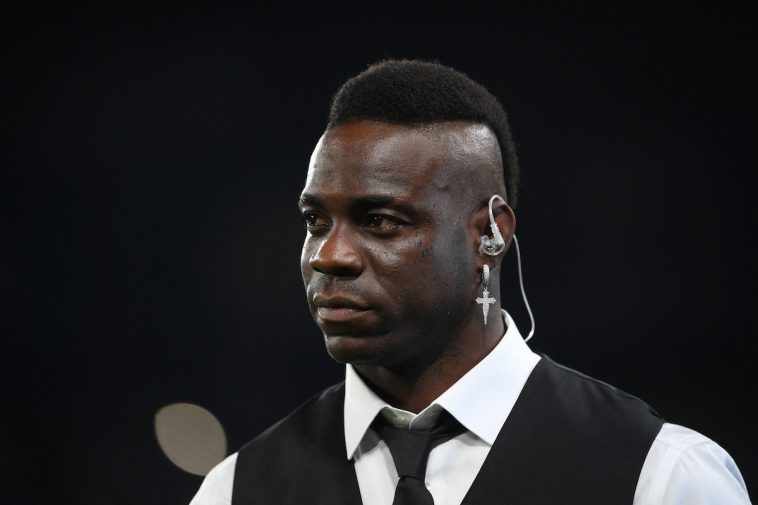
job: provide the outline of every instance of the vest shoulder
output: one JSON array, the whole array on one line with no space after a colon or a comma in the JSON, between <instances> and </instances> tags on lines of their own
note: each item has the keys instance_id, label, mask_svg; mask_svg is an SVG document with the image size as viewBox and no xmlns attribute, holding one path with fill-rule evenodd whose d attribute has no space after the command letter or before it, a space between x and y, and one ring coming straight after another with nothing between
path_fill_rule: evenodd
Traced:
<instances>
[{"instance_id":1,"label":"vest shoulder","mask_svg":"<svg viewBox=\"0 0 758 505\"><path fill-rule=\"evenodd\" d=\"M332 433L338 430L344 433L342 416L344 399L344 382L334 385L313 396L289 414L264 431L252 440L240 448L239 453L245 457L250 457L259 452L270 456L270 451L284 451L291 449L293 445L306 446L315 443L322 437L325 429Z\"/></svg>"},{"instance_id":2,"label":"vest shoulder","mask_svg":"<svg viewBox=\"0 0 758 505\"><path fill-rule=\"evenodd\" d=\"M603 409L612 415L614 411L619 411L619 415L624 415L647 419L657 424L663 422L659 413L643 400L612 385L554 361L544 354L541 361L544 362L543 373L547 379L556 383L560 395L575 400L581 397L593 407L592 414L597 414L596 409ZM577 404L573 404L572 409L576 408Z\"/></svg>"},{"instance_id":3,"label":"vest shoulder","mask_svg":"<svg viewBox=\"0 0 758 505\"><path fill-rule=\"evenodd\" d=\"M240 449L235 469L232 498L232 503L245 505L278 503L282 504L343 505L360 503L360 496L351 461L347 459L345 446L343 409L344 401L344 383L340 383L325 390L309 400ZM344 483L336 488L334 483Z\"/></svg>"},{"instance_id":4,"label":"vest shoulder","mask_svg":"<svg viewBox=\"0 0 758 505\"><path fill-rule=\"evenodd\" d=\"M647 454L662 424L662 420L646 403L608 384L556 363L543 355L533 370L497 438L463 505L487 503L488 497L497 496L506 504L560 503L605 504L614 503L632 503L638 478Z\"/></svg>"}]
</instances>

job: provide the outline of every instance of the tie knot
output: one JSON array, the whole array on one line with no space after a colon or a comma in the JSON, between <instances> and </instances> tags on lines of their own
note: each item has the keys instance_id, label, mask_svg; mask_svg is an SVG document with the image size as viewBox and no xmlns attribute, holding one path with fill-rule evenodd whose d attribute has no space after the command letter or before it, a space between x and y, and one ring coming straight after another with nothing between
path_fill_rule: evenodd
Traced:
<instances>
[{"instance_id":1,"label":"tie knot","mask_svg":"<svg viewBox=\"0 0 758 505\"><path fill-rule=\"evenodd\" d=\"M409 429L409 427L398 427L389 424L379 416L374 422L373 427L378 433L388 446L393 458L399 477L411 477L423 481L425 476L428 457L433 447L461 433L464 429L453 417L443 411L433 426L429 429Z\"/></svg>"}]
</instances>

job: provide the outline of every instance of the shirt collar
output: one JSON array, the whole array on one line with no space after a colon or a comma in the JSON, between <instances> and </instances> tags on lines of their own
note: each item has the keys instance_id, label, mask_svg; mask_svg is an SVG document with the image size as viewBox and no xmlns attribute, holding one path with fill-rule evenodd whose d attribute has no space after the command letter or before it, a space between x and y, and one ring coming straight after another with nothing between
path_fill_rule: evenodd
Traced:
<instances>
[{"instance_id":1,"label":"shirt collar","mask_svg":"<svg viewBox=\"0 0 758 505\"><path fill-rule=\"evenodd\" d=\"M345 438L348 459L352 458L357 448L377 414L381 412L398 424L429 424L438 415L441 408L453 415L463 426L491 446L511 411L526 381L540 358L528 348L511 317L503 310L503 315L507 329L500 341L490 353L426 408L417 415L412 413L391 407L369 388L350 364L346 366L344 414Z\"/></svg>"}]
</instances>

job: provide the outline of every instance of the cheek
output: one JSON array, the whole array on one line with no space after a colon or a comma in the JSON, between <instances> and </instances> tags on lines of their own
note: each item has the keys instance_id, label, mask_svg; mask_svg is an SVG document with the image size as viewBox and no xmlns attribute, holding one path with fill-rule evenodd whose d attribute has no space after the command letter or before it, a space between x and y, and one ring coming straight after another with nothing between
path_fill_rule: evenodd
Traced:
<instances>
[{"instance_id":1,"label":"cheek","mask_svg":"<svg viewBox=\"0 0 758 505\"><path fill-rule=\"evenodd\" d=\"M433 247L423 252L415 263L418 271L423 274L423 279L416 278L416 282L426 287L431 293L437 303L443 306L460 305L468 298L471 287L471 279L475 277L476 262L471 253L467 239L463 230L458 230L438 239Z\"/></svg>"},{"instance_id":2,"label":"cheek","mask_svg":"<svg viewBox=\"0 0 758 505\"><path fill-rule=\"evenodd\" d=\"M300 262L301 274L304 281L306 285L311 276L313 271L310 265L310 259L312 255L312 244L308 237L306 238L303 245L301 252Z\"/></svg>"},{"instance_id":3,"label":"cheek","mask_svg":"<svg viewBox=\"0 0 758 505\"><path fill-rule=\"evenodd\" d=\"M432 258L425 258L425 264L421 267L426 275L424 284L430 287L433 291L438 303L443 304L449 303L453 299L458 300L466 294L468 290L468 269L463 259L453 250L444 251L445 254Z\"/></svg>"},{"instance_id":4,"label":"cheek","mask_svg":"<svg viewBox=\"0 0 758 505\"><path fill-rule=\"evenodd\" d=\"M418 281L418 276L413 274L433 263L432 250L428 244L432 242L419 234L409 239L373 243L367 246L364 251L367 264L372 271L372 275L378 283L383 284L388 290L393 292L402 291L401 287L407 290L407 285L413 281Z\"/></svg>"},{"instance_id":5,"label":"cheek","mask_svg":"<svg viewBox=\"0 0 758 505\"><path fill-rule=\"evenodd\" d=\"M409 307L414 306L447 305L451 303L458 303L467 296L470 286L469 278L471 273L470 263L474 264L466 248L465 234L461 230L433 241L430 237L417 236L400 247L374 247L370 252L377 279L391 296L400 303Z\"/></svg>"}]
</instances>

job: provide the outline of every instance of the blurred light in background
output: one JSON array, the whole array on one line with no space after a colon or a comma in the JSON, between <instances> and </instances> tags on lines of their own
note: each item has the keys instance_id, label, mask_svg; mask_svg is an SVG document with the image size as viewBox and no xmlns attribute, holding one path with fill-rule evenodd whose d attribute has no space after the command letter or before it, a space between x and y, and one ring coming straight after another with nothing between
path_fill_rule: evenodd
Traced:
<instances>
[{"instance_id":1,"label":"blurred light in background","mask_svg":"<svg viewBox=\"0 0 758 505\"><path fill-rule=\"evenodd\" d=\"M186 403L175 403L163 407L155 414L155 432L159 445L166 456L176 465L183 470L192 474L203 476L227 455L227 439L223 428L217 418L207 410L197 405Z\"/></svg>"}]
</instances>

